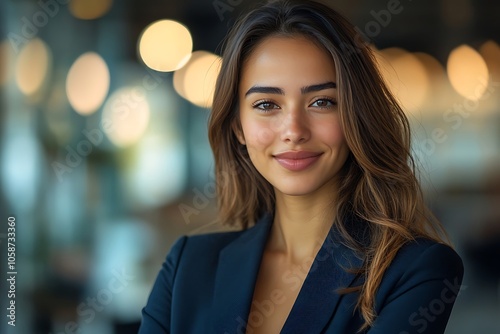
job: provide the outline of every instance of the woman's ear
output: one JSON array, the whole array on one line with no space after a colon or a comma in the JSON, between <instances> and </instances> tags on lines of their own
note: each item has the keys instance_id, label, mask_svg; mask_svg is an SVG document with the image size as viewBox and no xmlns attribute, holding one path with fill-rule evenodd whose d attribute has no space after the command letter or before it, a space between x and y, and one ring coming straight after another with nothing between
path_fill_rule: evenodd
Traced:
<instances>
[{"instance_id":1,"label":"woman's ear","mask_svg":"<svg viewBox=\"0 0 500 334\"><path fill-rule=\"evenodd\" d=\"M235 134L238 140L242 145L246 145L246 143L241 126L238 119L234 119L231 126L233 131Z\"/></svg>"}]
</instances>

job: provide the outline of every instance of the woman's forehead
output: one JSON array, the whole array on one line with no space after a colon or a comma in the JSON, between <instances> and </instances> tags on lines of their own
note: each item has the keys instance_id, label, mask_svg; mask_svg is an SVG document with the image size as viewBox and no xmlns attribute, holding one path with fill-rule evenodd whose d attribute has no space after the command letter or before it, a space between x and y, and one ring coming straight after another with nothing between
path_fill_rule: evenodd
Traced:
<instances>
[{"instance_id":1,"label":"woman's forehead","mask_svg":"<svg viewBox=\"0 0 500 334\"><path fill-rule=\"evenodd\" d=\"M332 57L314 43L302 36L292 37L273 36L267 38L259 43L254 49L243 64L241 75L240 87L250 87L254 85L271 85L284 88L301 87L331 81L335 82L336 74L334 63Z\"/></svg>"}]
</instances>

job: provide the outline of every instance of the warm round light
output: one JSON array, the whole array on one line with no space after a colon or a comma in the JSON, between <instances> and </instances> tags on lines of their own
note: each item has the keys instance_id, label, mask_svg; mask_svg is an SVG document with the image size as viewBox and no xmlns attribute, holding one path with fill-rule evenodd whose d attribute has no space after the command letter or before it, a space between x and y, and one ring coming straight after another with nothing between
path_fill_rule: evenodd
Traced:
<instances>
[{"instance_id":1,"label":"warm round light","mask_svg":"<svg viewBox=\"0 0 500 334\"><path fill-rule=\"evenodd\" d=\"M438 60L429 54L421 52L413 53L413 54L421 63L424 67L428 78L429 78L429 87L428 91L429 93L426 100L426 107L432 112L437 110L441 110L449 108L452 89L449 84L444 67Z\"/></svg>"},{"instance_id":2,"label":"warm round light","mask_svg":"<svg viewBox=\"0 0 500 334\"><path fill-rule=\"evenodd\" d=\"M209 108L211 106L217 77L220 70L221 58L214 54L204 51L195 51L192 55L188 63L182 68L174 73L174 88L180 95L197 106Z\"/></svg>"},{"instance_id":3,"label":"warm round light","mask_svg":"<svg viewBox=\"0 0 500 334\"><path fill-rule=\"evenodd\" d=\"M123 147L131 145L140 139L148 127L150 116L150 109L144 89L136 87L125 87L114 92L105 103L102 118L102 127L107 136L116 146Z\"/></svg>"},{"instance_id":4,"label":"warm round light","mask_svg":"<svg viewBox=\"0 0 500 334\"><path fill-rule=\"evenodd\" d=\"M47 75L51 56L47 45L42 40L35 38L26 44L20 53L17 60L15 72L16 72L16 81L19 88L25 95L32 95L40 89Z\"/></svg>"},{"instance_id":5,"label":"warm round light","mask_svg":"<svg viewBox=\"0 0 500 334\"><path fill-rule=\"evenodd\" d=\"M374 50L374 54L376 59L377 65L382 76L387 85L391 88L394 83L399 80L395 69L392 63L398 58L409 54L409 52L403 49L399 48L388 48L383 50ZM394 95L396 93L393 91Z\"/></svg>"},{"instance_id":6,"label":"warm round light","mask_svg":"<svg viewBox=\"0 0 500 334\"><path fill-rule=\"evenodd\" d=\"M112 5L113 0L72 0L69 4L69 9L72 14L77 18L87 20L95 19L100 17L107 13L110 9Z\"/></svg>"},{"instance_id":7,"label":"warm round light","mask_svg":"<svg viewBox=\"0 0 500 334\"><path fill-rule=\"evenodd\" d=\"M490 74L493 78L494 82L500 80L500 46L494 41L491 40L486 42L480 47L479 51L486 63Z\"/></svg>"},{"instance_id":8,"label":"warm round light","mask_svg":"<svg viewBox=\"0 0 500 334\"><path fill-rule=\"evenodd\" d=\"M108 68L104 60L97 54L93 52L89 52L80 56L71 67L68 74L66 82L66 92L71 105L79 114L88 115L96 111L102 104L108 92L110 83L110 76Z\"/></svg>"},{"instance_id":9,"label":"warm round light","mask_svg":"<svg viewBox=\"0 0 500 334\"><path fill-rule=\"evenodd\" d=\"M427 98L430 82L428 75L424 66L416 56L401 49L391 48L392 49L382 50L377 57L379 68L390 90L400 102L404 110L412 112L420 109Z\"/></svg>"},{"instance_id":10,"label":"warm round light","mask_svg":"<svg viewBox=\"0 0 500 334\"><path fill-rule=\"evenodd\" d=\"M409 54L410 53L406 50L402 48L396 47L391 47L386 49L378 50L378 51L383 58L390 62L398 58Z\"/></svg>"},{"instance_id":11,"label":"warm round light","mask_svg":"<svg viewBox=\"0 0 500 334\"><path fill-rule=\"evenodd\" d=\"M171 20L161 20L153 23L146 27L139 40L139 52L142 59L147 66L155 70L165 72L173 71L178 69L185 65L191 55L193 44L190 32L186 27L179 23Z\"/></svg>"},{"instance_id":12,"label":"warm round light","mask_svg":"<svg viewBox=\"0 0 500 334\"><path fill-rule=\"evenodd\" d=\"M453 88L461 95L468 99L475 101L479 99L484 93L487 87L487 83L489 79L488 70L486 63L479 53L467 45L461 45L452 51L449 56L447 64L448 77Z\"/></svg>"},{"instance_id":13,"label":"warm round light","mask_svg":"<svg viewBox=\"0 0 500 334\"><path fill-rule=\"evenodd\" d=\"M435 58L431 55L426 53L420 52L416 52L418 53L413 53L414 56L418 58L418 59L424 67L432 80L437 79L441 80L446 78L446 74L443 65Z\"/></svg>"}]
</instances>

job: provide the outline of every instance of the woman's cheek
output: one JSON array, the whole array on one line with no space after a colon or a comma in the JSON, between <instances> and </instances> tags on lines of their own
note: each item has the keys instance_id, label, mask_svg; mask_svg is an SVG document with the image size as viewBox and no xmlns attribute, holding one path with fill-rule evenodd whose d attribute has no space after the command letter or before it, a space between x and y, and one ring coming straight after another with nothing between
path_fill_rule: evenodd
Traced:
<instances>
[{"instance_id":1,"label":"woman's cheek","mask_svg":"<svg viewBox=\"0 0 500 334\"><path fill-rule=\"evenodd\" d=\"M329 143L332 144L340 144L344 143L345 139L345 138L344 134L340 125L340 121L336 120L329 123L323 123L321 126L320 132L318 133L324 141Z\"/></svg>"},{"instance_id":2,"label":"woman's cheek","mask_svg":"<svg viewBox=\"0 0 500 334\"><path fill-rule=\"evenodd\" d=\"M247 145L251 145L257 148L260 147L264 147L270 144L274 141L275 133L270 125L272 125L267 121L255 121L251 123L253 124L248 124L247 128L245 132L245 136L247 140Z\"/></svg>"}]
</instances>

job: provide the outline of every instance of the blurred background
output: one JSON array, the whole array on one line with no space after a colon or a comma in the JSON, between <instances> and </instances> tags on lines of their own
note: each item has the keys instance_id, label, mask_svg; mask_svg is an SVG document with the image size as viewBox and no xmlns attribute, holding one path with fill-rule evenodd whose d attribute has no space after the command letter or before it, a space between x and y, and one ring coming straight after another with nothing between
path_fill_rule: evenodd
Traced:
<instances>
[{"instance_id":1,"label":"blurred background","mask_svg":"<svg viewBox=\"0 0 500 334\"><path fill-rule=\"evenodd\" d=\"M239 13L258 2L247 0L197 0L175 1L143 0L0 0L0 265L7 269L7 219L12 215L16 222L16 328L7 325L6 270L2 269L0 333L137 333L141 312L159 268L174 240L183 234L194 234L222 230L216 221L212 155L207 138L207 122L213 85L218 71L221 41ZM419 163L422 182L428 203L447 229L466 266L464 285L446 333L500 333L500 80L500 2L481 0L418 0L386 1L324 0L349 18L375 51L384 77L407 111L414 129L414 153Z\"/></svg>"}]
</instances>

